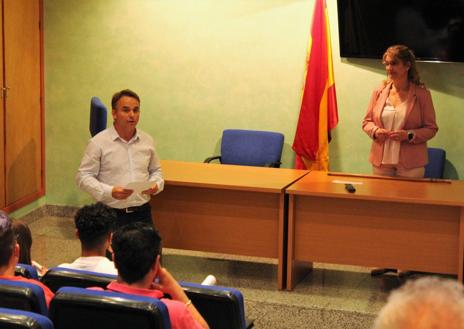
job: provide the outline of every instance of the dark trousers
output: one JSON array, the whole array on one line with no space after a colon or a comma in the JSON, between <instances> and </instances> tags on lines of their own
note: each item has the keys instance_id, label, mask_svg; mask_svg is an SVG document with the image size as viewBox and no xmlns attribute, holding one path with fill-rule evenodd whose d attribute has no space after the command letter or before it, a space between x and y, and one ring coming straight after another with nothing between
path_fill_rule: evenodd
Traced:
<instances>
[{"instance_id":1,"label":"dark trousers","mask_svg":"<svg viewBox=\"0 0 464 329\"><path fill-rule=\"evenodd\" d=\"M150 224L154 227L154 224L152 219L151 208L149 204L147 203L135 211L131 212L127 212L124 210L116 209L117 217L115 225L115 229L131 223L138 222L142 222Z\"/></svg>"},{"instance_id":2,"label":"dark trousers","mask_svg":"<svg viewBox=\"0 0 464 329\"><path fill-rule=\"evenodd\" d=\"M139 207L133 207L129 209L136 208L131 212L127 212L122 209L115 209L117 216L115 225L114 230L115 230L123 226L131 223L140 222L146 223L152 225L155 230L156 230L152 219L151 208L148 202L146 204ZM112 260L112 253L107 250L106 253L106 257L110 260Z\"/></svg>"}]
</instances>

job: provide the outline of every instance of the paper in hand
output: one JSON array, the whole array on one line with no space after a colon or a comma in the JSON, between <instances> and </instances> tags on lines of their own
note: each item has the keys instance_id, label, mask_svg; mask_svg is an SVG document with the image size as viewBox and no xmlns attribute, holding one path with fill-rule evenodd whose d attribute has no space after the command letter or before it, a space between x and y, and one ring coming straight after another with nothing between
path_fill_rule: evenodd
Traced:
<instances>
[{"instance_id":1,"label":"paper in hand","mask_svg":"<svg viewBox=\"0 0 464 329\"><path fill-rule=\"evenodd\" d=\"M134 194L138 194L150 188L157 183L150 181L142 181L140 182L131 182L124 188L130 189L134 191Z\"/></svg>"}]
</instances>

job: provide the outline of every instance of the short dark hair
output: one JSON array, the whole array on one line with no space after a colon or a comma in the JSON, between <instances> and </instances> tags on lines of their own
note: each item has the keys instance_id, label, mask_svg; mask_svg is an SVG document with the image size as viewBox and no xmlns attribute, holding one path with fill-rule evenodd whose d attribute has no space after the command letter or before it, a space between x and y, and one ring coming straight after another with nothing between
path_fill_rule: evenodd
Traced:
<instances>
[{"instance_id":1,"label":"short dark hair","mask_svg":"<svg viewBox=\"0 0 464 329\"><path fill-rule=\"evenodd\" d=\"M113 230L117 215L113 209L99 202L99 203L84 206L77 211L74 219L76 228L78 232L79 238L84 249L94 249L104 244L109 235Z\"/></svg>"},{"instance_id":2,"label":"short dark hair","mask_svg":"<svg viewBox=\"0 0 464 329\"><path fill-rule=\"evenodd\" d=\"M115 93L112 97L111 103L112 107L112 109L116 109L117 103L121 97L122 98L124 96L135 98L140 104L140 99L138 95L133 91L129 89L125 89Z\"/></svg>"},{"instance_id":3,"label":"short dark hair","mask_svg":"<svg viewBox=\"0 0 464 329\"><path fill-rule=\"evenodd\" d=\"M32 263L31 255L32 239L32 235L29 226L25 223L19 220L13 220L12 225L12 229L16 237L17 242L20 247L20 253L18 262L20 263L27 264L31 265Z\"/></svg>"},{"instance_id":4,"label":"short dark hair","mask_svg":"<svg viewBox=\"0 0 464 329\"><path fill-rule=\"evenodd\" d=\"M16 242L15 235L12 228L12 224L11 220L5 212L0 211L0 266L4 266L8 264L13 253Z\"/></svg>"},{"instance_id":5,"label":"short dark hair","mask_svg":"<svg viewBox=\"0 0 464 329\"><path fill-rule=\"evenodd\" d=\"M140 281L145 277L156 260L157 256L161 254L161 238L151 225L146 223L136 222L120 227L114 232L112 240L112 247L114 254L114 259L115 265L118 271L118 275L127 283L131 284Z\"/></svg>"}]
</instances>

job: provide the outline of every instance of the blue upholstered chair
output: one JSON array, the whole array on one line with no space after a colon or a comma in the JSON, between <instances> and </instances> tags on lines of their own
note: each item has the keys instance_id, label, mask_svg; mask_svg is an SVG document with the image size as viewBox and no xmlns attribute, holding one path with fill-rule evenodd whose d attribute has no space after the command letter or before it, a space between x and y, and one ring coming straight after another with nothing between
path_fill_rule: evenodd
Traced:
<instances>
[{"instance_id":1,"label":"blue upholstered chair","mask_svg":"<svg viewBox=\"0 0 464 329\"><path fill-rule=\"evenodd\" d=\"M164 303L157 299L142 296L138 296L107 291L102 291L70 287L64 287L59 289L51 303L50 308L50 317L53 322L56 329L125 329L129 328L146 329L171 329L168 311Z\"/></svg>"},{"instance_id":2,"label":"blue upholstered chair","mask_svg":"<svg viewBox=\"0 0 464 329\"><path fill-rule=\"evenodd\" d=\"M6 308L0 308L0 328L5 329L53 329L53 324L49 318L45 316L36 313Z\"/></svg>"},{"instance_id":3,"label":"blue upholstered chair","mask_svg":"<svg viewBox=\"0 0 464 329\"><path fill-rule=\"evenodd\" d=\"M446 151L440 148L434 148L428 147L428 163L425 168L425 172L424 177L427 178L439 178L439 179L443 178L446 156Z\"/></svg>"},{"instance_id":4,"label":"blue upholstered chair","mask_svg":"<svg viewBox=\"0 0 464 329\"><path fill-rule=\"evenodd\" d=\"M239 290L220 286L206 286L193 283L179 282L182 287L197 309L207 322L211 329L245 329L253 327L253 321L247 320L245 316L243 296Z\"/></svg>"},{"instance_id":5,"label":"blue upholstered chair","mask_svg":"<svg viewBox=\"0 0 464 329\"><path fill-rule=\"evenodd\" d=\"M16 309L38 313L46 316L48 315L48 311L43 290L37 285L31 283L1 279L0 282L0 307Z\"/></svg>"},{"instance_id":6,"label":"blue upholstered chair","mask_svg":"<svg viewBox=\"0 0 464 329\"><path fill-rule=\"evenodd\" d=\"M280 167L280 163L284 139L284 135L276 132L248 130L227 129L223 131L221 146L221 155L207 158L204 162L208 163L217 159L223 164L229 164L255 166Z\"/></svg>"},{"instance_id":7,"label":"blue upholstered chair","mask_svg":"<svg viewBox=\"0 0 464 329\"><path fill-rule=\"evenodd\" d=\"M46 274L42 277L41 282L50 288L54 293L60 288L65 286L86 288L89 287L98 287L105 288L111 281L116 280L117 276L113 275L81 270L58 267L53 267L48 270Z\"/></svg>"},{"instance_id":8,"label":"blue upholstered chair","mask_svg":"<svg viewBox=\"0 0 464 329\"><path fill-rule=\"evenodd\" d=\"M15 268L15 276L21 276L27 278L38 280L39 278L36 268L31 265L28 264L18 263Z\"/></svg>"},{"instance_id":9,"label":"blue upholstered chair","mask_svg":"<svg viewBox=\"0 0 464 329\"><path fill-rule=\"evenodd\" d=\"M91 98L90 109L90 122L89 129L92 137L99 133L101 131L105 129L107 124L107 109L105 105L101 101L99 98L95 96Z\"/></svg>"}]
</instances>

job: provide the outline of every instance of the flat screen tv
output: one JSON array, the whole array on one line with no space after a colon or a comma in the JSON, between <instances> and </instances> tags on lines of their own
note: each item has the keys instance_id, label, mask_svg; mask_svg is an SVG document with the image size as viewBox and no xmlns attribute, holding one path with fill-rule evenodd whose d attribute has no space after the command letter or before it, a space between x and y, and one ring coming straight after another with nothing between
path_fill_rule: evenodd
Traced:
<instances>
[{"instance_id":1,"label":"flat screen tv","mask_svg":"<svg viewBox=\"0 0 464 329\"><path fill-rule=\"evenodd\" d=\"M381 58L387 47L396 44L404 44L413 49L418 60L427 61L464 62L464 0L363 0L337 0L340 52L341 57L370 58Z\"/></svg>"}]
</instances>

